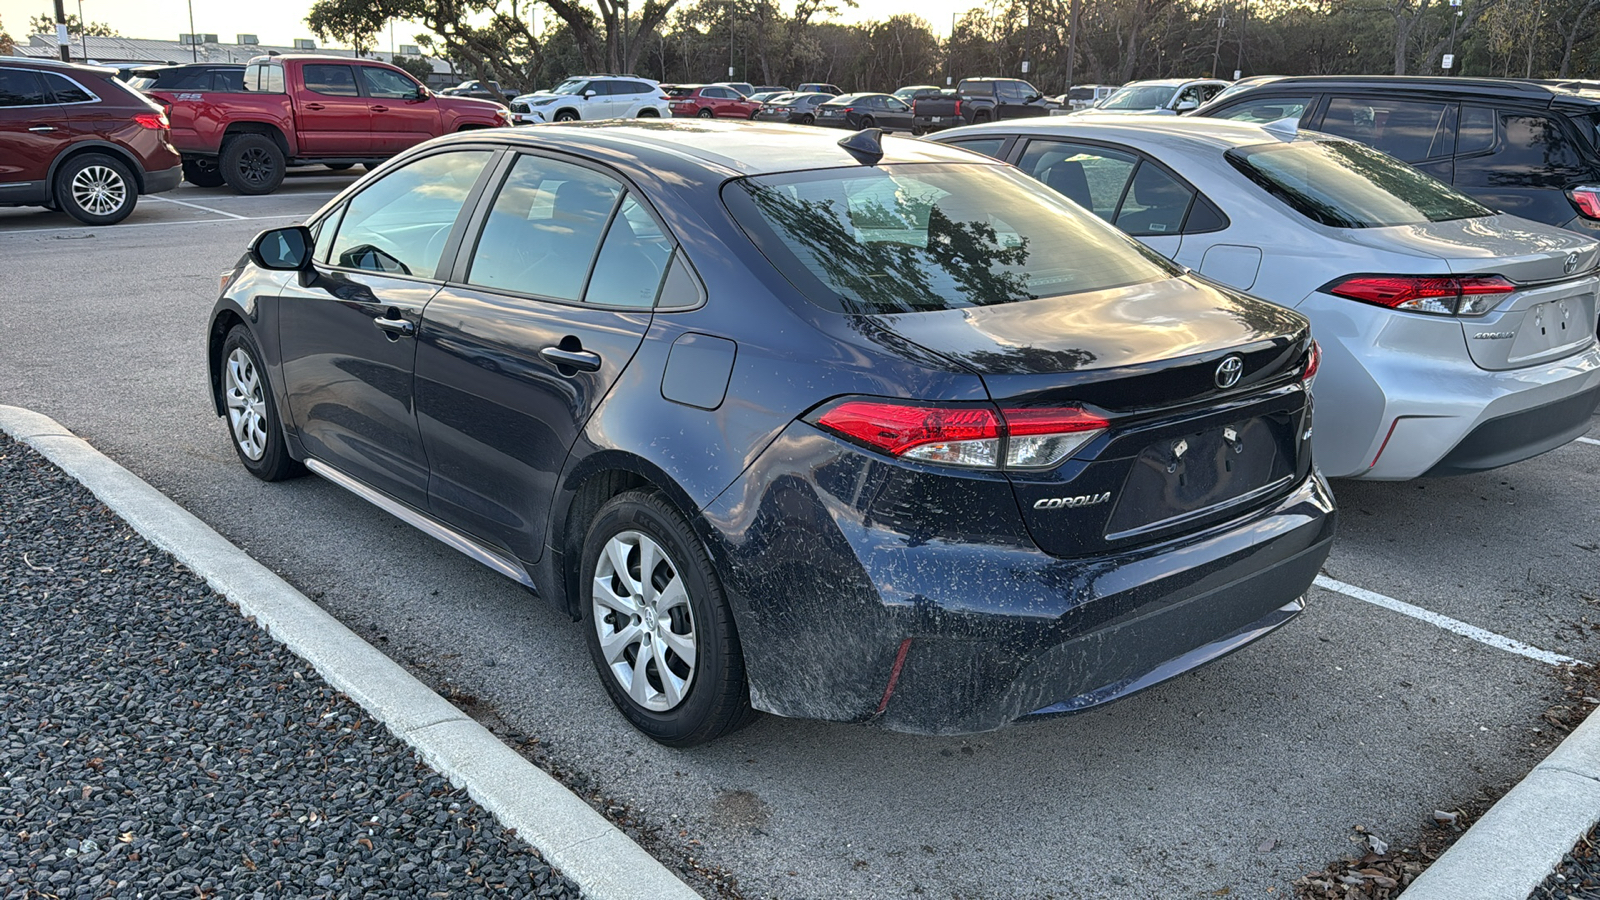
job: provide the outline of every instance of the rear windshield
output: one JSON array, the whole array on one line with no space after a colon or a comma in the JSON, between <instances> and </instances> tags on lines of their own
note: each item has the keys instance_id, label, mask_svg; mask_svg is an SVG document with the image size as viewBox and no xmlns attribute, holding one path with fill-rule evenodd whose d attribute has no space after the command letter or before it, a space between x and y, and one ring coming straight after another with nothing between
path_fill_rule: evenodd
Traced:
<instances>
[{"instance_id":1,"label":"rear windshield","mask_svg":"<svg viewBox=\"0 0 1600 900\"><path fill-rule=\"evenodd\" d=\"M692 96L697 89L696 87L674 86L664 86L663 91L670 97L685 97Z\"/></svg>"},{"instance_id":2,"label":"rear windshield","mask_svg":"<svg viewBox=\"0 0 1600 900\"><path fill-rule=\"evenodd\" d=\"M1362 144L1344 141L1297 141L1286 144L1264 145L1227 151L1225 158L1251 180L1311 220L1340 229L1411 225L1492 215L1490 210L1449 186L1381 152Z\"/></svg>"},{"instance_id":3,"label":"rear windshield","mask_svg":"<svg viewBox=\"0 0 1600 900\"><path fill-rule=\"evenodd\" d=\"M917 164L822 170L739 179L724 189L724 199L739 224L774 265L806 296L823 307L847 313L884 314L992 305L1113 288L1171 278L1177 271L1161 258L1033 180L1003 166L967 164Z\"/></svg>"},{"instance_id":4,"label":"rear windshield","mask_svg":"<svg viewBox=\"0 0 1600 900\"><path fill-rule=\"evenodd\" d=\"M1117 110L1125 109L1130 110L1157 109L1165 107L1174 95L1176 88L1170 85L1148 85L1140 86L1126 87L1112 94L1101 107L1102 109Z\"/></svg>"}]
</instances>

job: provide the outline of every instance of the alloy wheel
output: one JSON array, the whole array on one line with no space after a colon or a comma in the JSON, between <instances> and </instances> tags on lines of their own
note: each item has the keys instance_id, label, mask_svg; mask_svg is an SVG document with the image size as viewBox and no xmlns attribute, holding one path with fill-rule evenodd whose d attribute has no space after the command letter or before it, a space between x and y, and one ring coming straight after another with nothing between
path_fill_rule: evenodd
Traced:
<instances>
[{"instance_id":1,"label":"alloy wheel","mask_svg":"<svg viewBox=\"0 0 1600 900\"><path fill-rule=\"evenodd\" d=\"M265 149L257 147L251 147L246 149L240 154L238 162L239 173L243 179L252 186L263 185L269 182L273 176L274 170L272 159Z\"/></svg>"},{"instance_id":2,"label":"alloy wheel","mask_svg":"<svg viewBox=\"0 0 1600 900\"><path fill-rule=\"evenodd\" d=\"M128 185L119 173L107 166L99 165L89 165L80 170L72 179L70 186L73 198L82 209L96 216L110 215L122 207L128 196Z\"/></svg>"},{"instance_id":3,"label":"alloy wheel","mask_svg":"<svg viewBox=\"0 0 1600 900\"><path fill-rule=\"evenodd\" d=\"M683 703L696 673L697 640L687 591L677 565L654 539L638 531L623 531L607 541L596 566L592 590L592 617L606 666L628 697L641 708L664 713Z\"/></svg>"},{"instance_id":4,"label":"alloy wheel","mask_svg":"<svg viewBox=\"0 0 1600 900\"><path fill-rule=\"evenodd\" d=\"M235 348L227 359L225 397L232 434L241 452L252 460L260 460L265 452L267 443L265 399L262 380L253 359L243 348Z\"/></svg>"}]
</instances>

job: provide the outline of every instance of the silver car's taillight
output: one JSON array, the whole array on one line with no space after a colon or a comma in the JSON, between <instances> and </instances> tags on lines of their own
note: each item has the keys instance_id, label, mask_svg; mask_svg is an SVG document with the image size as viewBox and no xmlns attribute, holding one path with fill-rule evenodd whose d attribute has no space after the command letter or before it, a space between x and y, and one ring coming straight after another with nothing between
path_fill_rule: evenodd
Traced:
<instances>
[{"instance_id":1,"label":"silver car's taillight","mask_svg":"<svg viewBox=\"0 0 1600 900\"><path fill-rule=\"evenodd\" d=\"M1426 314L1475 316L1489 312L1504 296L1517 291L1517 286L1501 275L1429 276L1355 275L1331 283L1322 289L1334 295L1395 309Z\"/></svg>"}]
</instances>

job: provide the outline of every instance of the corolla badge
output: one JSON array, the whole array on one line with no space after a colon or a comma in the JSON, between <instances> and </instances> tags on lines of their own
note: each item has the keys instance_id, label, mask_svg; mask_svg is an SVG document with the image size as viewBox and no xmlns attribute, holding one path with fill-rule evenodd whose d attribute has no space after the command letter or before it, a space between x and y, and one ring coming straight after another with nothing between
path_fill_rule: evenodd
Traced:
<instances>
[{"instance_id":1,"label":"corolla badge","mask_svg":"<svg viewBox=\"0 0 1600 900\"><path fill-rule=\"evenodd\" d=\"M1564 272L1571 275L1577 269L1579 262L1579 253L1574 251L1568 255L1564 263Z\"/></svg>"},{"instance_id":2,"label":"corolla badge","mask_svg":"<svg viewBox=\"0 0 1600 900\"><path fill-rule=\"evenodd\" d=\"M1101 504L1109 501L1111 497L1111 492L1068 497L1046 498L1040 499L1033 504L1033 509L1051 509L1074 508Z\"/></svg>"},{"instance_id":3,"label":"corolla badge","mask_svg":"<svg viewBox=\"0 0 1600 900\"><path fill-rule=\"evenodd\" d=\"M1242 376L1243 362L1241 357L1234 355L1226 358L1218 365L1214 377L1215 384L1218 388L1227 389L1236 385Z\"/></svg>"}]
</instances>

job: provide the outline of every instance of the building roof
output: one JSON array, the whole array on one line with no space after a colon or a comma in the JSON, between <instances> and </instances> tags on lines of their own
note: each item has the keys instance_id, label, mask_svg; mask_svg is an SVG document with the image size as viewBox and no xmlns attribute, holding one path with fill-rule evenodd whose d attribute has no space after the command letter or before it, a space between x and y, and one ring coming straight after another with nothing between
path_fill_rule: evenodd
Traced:
<instances>
[{"instance_id":1,"label":"building roof","mask_svg":"<svg viewBox=\"0 0 1600 900\"><path fill-rule=\"evenodd\" d=\"M90 36L72 39L69 46L74 62L82 62L83 48L86 39L89 62L107 65L189 63L246 63L250 59L273 51L284 55L307 52L299 48L275 45L211 42L191 46L174 40ZM59 59L59 46L55 34L36 34L29 37L28 44L16 44L14 56ZM425 56L436 76L457 77L448 61ZM314 52L323 56L358 57L357 51L341 48L316 48ZM390 53L372 52L358 55L389 62Z\"/></svg>"}]
</instances>

